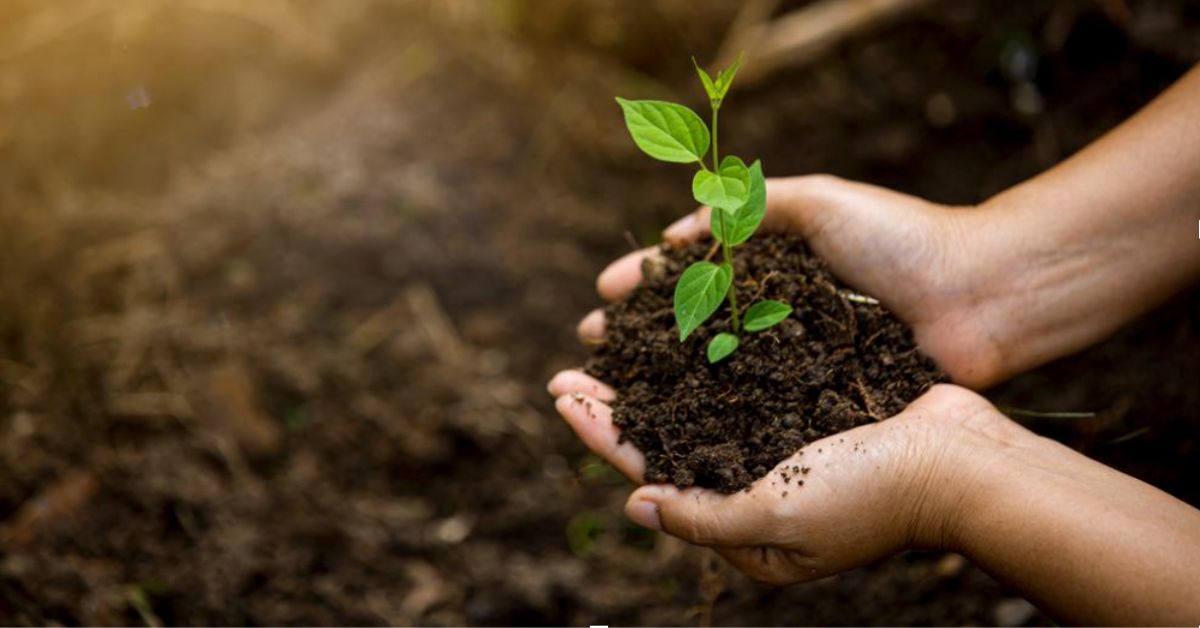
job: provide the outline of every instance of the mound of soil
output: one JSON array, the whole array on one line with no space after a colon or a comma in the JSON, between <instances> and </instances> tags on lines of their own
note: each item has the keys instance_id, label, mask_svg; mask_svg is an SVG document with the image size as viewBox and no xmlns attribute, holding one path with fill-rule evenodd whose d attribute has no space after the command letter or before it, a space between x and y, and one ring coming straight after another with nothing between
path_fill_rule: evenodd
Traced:
<instances>
[{"instance_id":1,"label":"mound of soil","mask_svg":"<svg viewBox=\"0 0 1200 628\"><path fill-rule=\"evenodd\" d=\"M695 485L731 493L746 488L808 442L894 415L933 384L947 379L937 366L915 347L910 329L872 299L859 297L838 281L800 239L773 235L758 237L738 249L735 260L738 296L744 305L767 297L793 304L794 312L785 322L763 332L743 334L740 347L730 358L709 365L704 354L709 338L729 327L727 311L720 312L680 345L672 307L674 285L687 264L714 254L714 244L700 241L682 249L663 248L664 257L644 263L644 282L624 300L607 307L606 341L597 347L587 371L616 388L619 396L613 405L615 423L622 429L622 439L634 443L646 456L645 481L685 487Z\"/></svg>"}]
</instances>

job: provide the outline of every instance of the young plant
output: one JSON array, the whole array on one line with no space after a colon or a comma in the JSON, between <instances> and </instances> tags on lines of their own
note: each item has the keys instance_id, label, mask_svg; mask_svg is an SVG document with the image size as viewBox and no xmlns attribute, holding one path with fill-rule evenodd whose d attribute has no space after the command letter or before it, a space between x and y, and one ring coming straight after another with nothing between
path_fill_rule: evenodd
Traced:
<instances>
[{"instance_id":1,"label":"young plant","mask_svg":"<svg viewBox=\"0 0 1200 628\"><path fill-rule=\"evenodd\" d=\"M636 145L649 156L666 162L698 164L691 190L696 201L711 208L711 232L722 248L722 264L699 260L684 270L675 287L674 311L681 342L718 310L723 301L729 301L730 331L717 334L708 344L707 355L710 364L724 359L737 349L742 334L765 330L787 319L793 307L780 301L764 300L750 305L743 314L738 305L733 264L733 250L751 237L762 221L766 208L766 188L760 160L749 166L733 154L720 158L718 150L718 117L721 106L741 63L740 55L738 60L713 78L692 59L711 105L711 131L697 113L682 105L661 101L616 99L623 111L626 125ZM705 163L711 144L711 167Z\"/></svg>"}]
</instances>

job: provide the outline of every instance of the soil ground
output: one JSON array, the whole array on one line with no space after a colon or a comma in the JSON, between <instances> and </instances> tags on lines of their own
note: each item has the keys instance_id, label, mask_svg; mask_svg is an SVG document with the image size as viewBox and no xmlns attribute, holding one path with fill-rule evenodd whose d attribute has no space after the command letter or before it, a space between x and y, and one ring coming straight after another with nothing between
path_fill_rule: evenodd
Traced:
<instances>
[{"instance_id":1,"label":"soil ground","mask_svg":"<svg viewBox=\"0 0 1200 628\"><path fill-rule=\"evenodd\" d=\"M714 488L727 493L744 490L806 444L833 434L894 416L934 384L948 379L935 364L917 350L910 330L877 303L852 302L851 292L799 238L764 233L737 247L733 265L739 301L747 306L765 298L796 305L793 313L774 327L757 333L743 332L736 352L716 364L708 364L705 348L712 337L729 329L728 310L723 307L681 344L674 320L673 297L677 280L689 264L712 256L716 249L709 238L680 249L665 248L659 262L643 265L643 284L626 298L605 308L605 342L596 347L587 372L615 388L619 397L612 403L614 423L622 429L622 439L632 442L646 457L645 482Z\"/></svg>"},{"instance_id":2,"label":"soil ground","mask_svg":"<svg viewBox=\"0 0 1200 628\"><path fill-rule=\"evenodd\" d=\"M912 553L807 586L768 591L746 580L703 551L633 528L620 514L628 486L584 450L555 416L543 385L549 374L586 359L572 332L576 318L596 305L593 277L604 264L681 214L685 174L642 158L625 138L612 97L618 93L698 101L688 55L711 58L733 3L684 1L341 3L106 2L17 0L0 9L0 364L0 624L174 624L1046 624L1030 605L955 555ZM829 172L955 203L972 203L1057 162L1126 117L1200 59L1200 15L1178 2L977 2L943 3L846 42L814 65L786 70L732 96L722 127L730 151L758 154L774 174ZM989 392L1000 403L1038 410L1096 410L1095 419L1041 421L1032 426L1197 505L1200 297L1192 292L1100 345Z\"/></svg>"}]
</instances>

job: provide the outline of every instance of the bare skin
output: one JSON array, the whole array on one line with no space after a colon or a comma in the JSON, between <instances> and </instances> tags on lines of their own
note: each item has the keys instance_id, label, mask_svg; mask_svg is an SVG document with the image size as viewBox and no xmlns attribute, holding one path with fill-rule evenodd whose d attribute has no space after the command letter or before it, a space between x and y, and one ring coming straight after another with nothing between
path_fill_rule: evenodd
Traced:
<instances>
[{"instance_id":1,"label":"bare skin","mask_svg":"<svg viewBox=\"0 0 1200 628\"><path fill-rule=\"evenodd\" d=\"M766 487L781 480L774 471L747 492L727 496L700 489L644 486L631 495L625 511L635 522L714 549L751 577L778 584L806 581L862 565L907 548L936 548L960 552L1061 620L1074 623L1198 624L1200 615L1200 512L1168 495L1015 425L979 395L957 385L936 386L891 420L859 428L806 447L801 459L814 470L787 497ZM1200 204L1200 73L1194 70L1138 115L1063 164L974 208L951 208L872 186L821 176L770 180L765 229L801 234L845 282L879 299L914 329L919 345L961 385L978 389L1091 344L1200 278L1200 241L1194 239ZM643 468L642 455L629 444L619 444L607 404L615 395L609 387L577 371L564 371L549 383L560 413L590 448L640 484ZM599 276L600 296L617 300L640 282L640 260L649 250L620 258ZM703 208L665 231L667 241L679 244L704 236L708 220ZM603 342L603 315L594 311L579 326L587 342Z\"/></svg>"},{"instance_id":2,"label":"bare skin","mask_svg":"<svg viewBox=\"0 0 1200 628\"><path fill-rule=\"evenodd\" d=\"M764 230L801 234L844 281L881 301L914 329L918 343L958 383L978 390L1094 343L1200 279L1200 242L1196 237L1200 206L1200 72L1195 69L1134 117L1062 164L975 207L948 207L882 188L823 175L770 180ZM620 258L600 275L597 289L606 300L624 293L640 282L640 261L652 248ZM664 239L673 245L695 239L708 232L708 209L703 207L665 230ZM602 335L603 319L595 312L581 323L580 334L592 340Z\"/></svg>"}]
</instances>

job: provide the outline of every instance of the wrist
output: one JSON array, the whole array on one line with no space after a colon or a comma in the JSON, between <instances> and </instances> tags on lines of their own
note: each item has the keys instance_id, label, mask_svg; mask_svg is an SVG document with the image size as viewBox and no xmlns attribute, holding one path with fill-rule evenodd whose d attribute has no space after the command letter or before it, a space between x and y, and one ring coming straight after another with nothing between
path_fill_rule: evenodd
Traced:
<instances>
[{"instance_id":1,"label":"wrist","mask_svg":"<svg viewBox=\"0 0 1200 628\"><path fill-rule=\"evenodd\" d=\"M963 275L958 305L962 317L975 326L972 349L986 356L975 379L977 389L1003 380L1021 370L1019 352L1022 343L1035 342L1024 328L1027 318L1021 315L1027 308L1028 293L1020 284L1029 274L1030 256L1023 249L1024 239L1017 233L1013 233L1012 213L998 196L966 211L955 212L953 223L959 244L957 266Z\"/></svg>"},{"instance_id":2,"label":"wrist","mask_svg":"<svg viewBox=\"0 0 1200 628\"><path fill-rule=\"evenodd\" d=\"M981 389L1002 380L1011 373L1013 339L1020 333L1013 324L1021 319L1008 314L1018 306L1009 302L1013 295L1002 292L1000 273L1021 261L1008 259L1009 251L1004 247L996 246L996 234L988 223L993 220L994 208L983 205L967 207L935 206L934 247L940 251L941 260L931 277L932 281L921 290L925 312L923 319L914 328L918 343L926 353L934 357L956 383L975 389Z\"/></svg>"},{"instance_id":3,"label":"wrist","mask_svg":"<svg viewBox=\"0 0 1200 628\"><path fill-rule=\"evenodd\" d=\"M911 482L914 508L912 513L908 546L912 549L930 549L968 553L973 543L980 519L989 520L987 513L994 504L992 498L1002 490L1014 458L1041 447L1043 439L1010 420L984 398L966 389L951 385L938 385L904 412L921 426L921 442L914 445L924 459Z\"/></svg>"},{"instance_id":4,"label":"wrist","mask_svg":"<svg viewBox=\"0 0 1200 628\"><path fill-rule=\"evenodd\" d=\"M954 301L949 310L958 330L962 351L971 352L975 369L969 376L954 379L973 388L984 388L1066 353L1065 347L1079 343L1073 338L1091 333L1073 304L1098 288L1103 272L1111 262L1124 256L1107 253L1086 234L1054 216L1046 207L1063 208L1050 200L1033 181L1007 191L969 209L952 211L946 228L955 243L951 265L956 271Z\"/></svg>"},{"instance_id":5,"label":"wrist","mask_svg":"<svg viewBox=\"0 0 1200 628\"><path fill-rule=\"evenodd\" d=\"M1200 260L1187 263L1180 252L1196 251L1196 247L1163 245L1171 240L1161 232L1162 221L1152 212L1131 211L1126 205L1105 199L1088 198L1059 183L1039 177L991 198L972 211L957 213L956 227L965 243L959 261L969 286L961 292L965 305L995 354L993 383L1093 344L1200 276Z\"/></svg>"}]
</instances>

